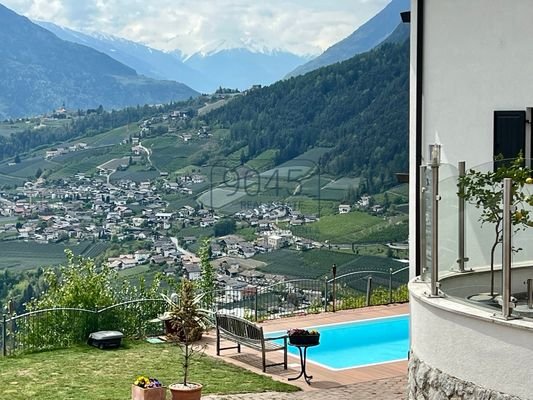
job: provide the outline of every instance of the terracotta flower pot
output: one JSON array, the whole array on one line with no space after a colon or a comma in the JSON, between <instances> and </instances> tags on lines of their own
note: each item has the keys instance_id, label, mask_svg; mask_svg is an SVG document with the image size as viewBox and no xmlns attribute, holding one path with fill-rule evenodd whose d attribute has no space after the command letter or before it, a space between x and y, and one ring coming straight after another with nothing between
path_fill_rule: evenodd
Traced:
<instances>
[{"instance_id":1,"label":"terracotta flower pot","mask_svg":"<svg viewBox=\"0 0 533 400\"><path fill-rule=\"evenodd\" d=\"M166 400L166 387L143 388L132 384L132 400Z\"/></svg>"},{"instance_id":2,"label":"terracotta flower pot","mask_svg":"<svg viewBox=\"0 0 533 400\"><path fill-rule=\"evenodd\" d=\"M199 400L201 397L202 384L194 383L189 382L187 386L180 384L174 384L168 385L172 396L172 400Z\"/></svg>"}]
</instances>

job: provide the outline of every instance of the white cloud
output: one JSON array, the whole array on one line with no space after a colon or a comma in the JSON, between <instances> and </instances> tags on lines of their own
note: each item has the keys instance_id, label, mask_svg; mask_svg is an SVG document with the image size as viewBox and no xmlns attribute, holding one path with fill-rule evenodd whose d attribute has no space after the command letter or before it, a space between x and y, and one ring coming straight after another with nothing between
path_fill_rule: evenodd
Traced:
<instances>
[{"instance_id":1,"label":"white cloud","mask_svg":"<svg viewBox=\"0 0 533 400\"><path fill-rule=\"evenodd\" d=\"M271 0L267 2L251 0L151 0L3 0L6 6L30 18L48 21L74 29L91 30L108 33L145 43L156 48L170 50L178 48L189 54L207 46L223 41L234 44L252 41L266 47L287 50L300 54L318 53L347 36L383 8L391 0Z\"/></svg>"}]
</instances>

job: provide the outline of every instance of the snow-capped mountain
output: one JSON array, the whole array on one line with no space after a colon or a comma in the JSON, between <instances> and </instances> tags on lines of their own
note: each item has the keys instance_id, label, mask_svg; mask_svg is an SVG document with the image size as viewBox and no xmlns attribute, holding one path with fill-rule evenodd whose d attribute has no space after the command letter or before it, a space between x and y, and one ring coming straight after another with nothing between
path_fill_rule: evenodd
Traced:
<instances>
[{"instance_id":1,"label":"snow-capped mountain","mask_svg":"<svg viewBox=\"0 0 533 400\"><path fill-rule=\"evenodd\" d=\"M140 74L153 78L180 81L200 92L209 93L213 92L220 86L244 90L255 84L268 85L280 79L295 68L311 59L279 50L270 49L264 44L250 38L245 38L233 41L221 39L207 44L193 54L185 55L179 50L166 52L135 42L111 35L97 32L81 32L59 26L50 22L34 21L61 39L85 45L104 53L136 70Z\"/></svg>"},{"instance_id":2,"label":"snow-capped mountain","mask_svg":"<svg viewBox=\"0 0 533 400\"><path fill-rule=\"evenodd\" d=\"M206 76L184 64L181 60L181 56L173 53L167 53L142 44L111 35L97 32L83 33L53 24L49 22L35 21L39 25L53 33L61 39L87 46L99 51L132 68L138 73L152 78L179 81L201 92L211 92L217 87L217 82L211 80Z\"/></svg>"},{"instance_id":3,"label":"snow-capped mountain","mask_svg":"<svg viewBox=\"0 0 533 400\"><path fill-rule=\"evenodd\" d=\"M242 45L236 48L228 42L219 42L217 46L205 47L198 52L184 59L186 65L210 77L215 77L220 86L231 88L246 89L254 85L269 85L281 79L290 71L310 59L283 51L270 49L265 46L248 48Z\"/></svg>"},{"instance_id":4,"label":"snow-capped mountain","mask_svg":"<svg viewBox=\"0 0 533 400\"><path fill-rule=\"evenodd\" d=\"M188 55L182 54L182 60L185 61L193 56L199 57L197 56L207 57L223 51L238 49L246 49L253 53L271 54L277 52L283 52L283 50L270 48L266 43L248 37L244 38L241 38L237 40L223 39L215 40L205 44L196 51Z\"/></svg>"}]
</instances>

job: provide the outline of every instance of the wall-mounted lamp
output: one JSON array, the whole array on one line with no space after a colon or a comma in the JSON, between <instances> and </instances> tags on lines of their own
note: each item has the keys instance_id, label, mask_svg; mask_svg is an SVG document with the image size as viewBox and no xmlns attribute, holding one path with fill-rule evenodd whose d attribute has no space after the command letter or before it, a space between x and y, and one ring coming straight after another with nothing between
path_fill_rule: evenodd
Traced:
<instances>
[{"instance_id":1,"label":"wall-mounted lamp","mask_svg":"<svg viewBox=\"0 0 533 400\"><path fill-rule=\"evenodd\" d=\"M439 144L432 144L430 145L429 146L429 153L430 165L433 166L439 166L441 162L441 145Z\"/></svg>"}]
</instances>

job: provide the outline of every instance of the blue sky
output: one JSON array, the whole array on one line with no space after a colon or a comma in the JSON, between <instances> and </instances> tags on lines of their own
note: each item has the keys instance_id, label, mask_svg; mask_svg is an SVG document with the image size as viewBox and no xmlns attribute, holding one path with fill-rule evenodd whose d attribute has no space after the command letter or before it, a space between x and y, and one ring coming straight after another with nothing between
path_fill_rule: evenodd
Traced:
<instances>
[{"instance_id":1,"label":"blue sky","mask_svg":"<svg viewBox=\"0 0 533 400\"><path fill-rule=\"evenodd\" d=\"M188 54L201 50L208 51L217 46L234 47L244 43L253 48L273 48L286 50L299 54L317 54L347 36L388 4L389 0L177 0L0 0L7 7L27 17L51 22L77 30L107 33L144 43L158 49L169 50L179 49Z\"/></svg>"}]
</instances>

